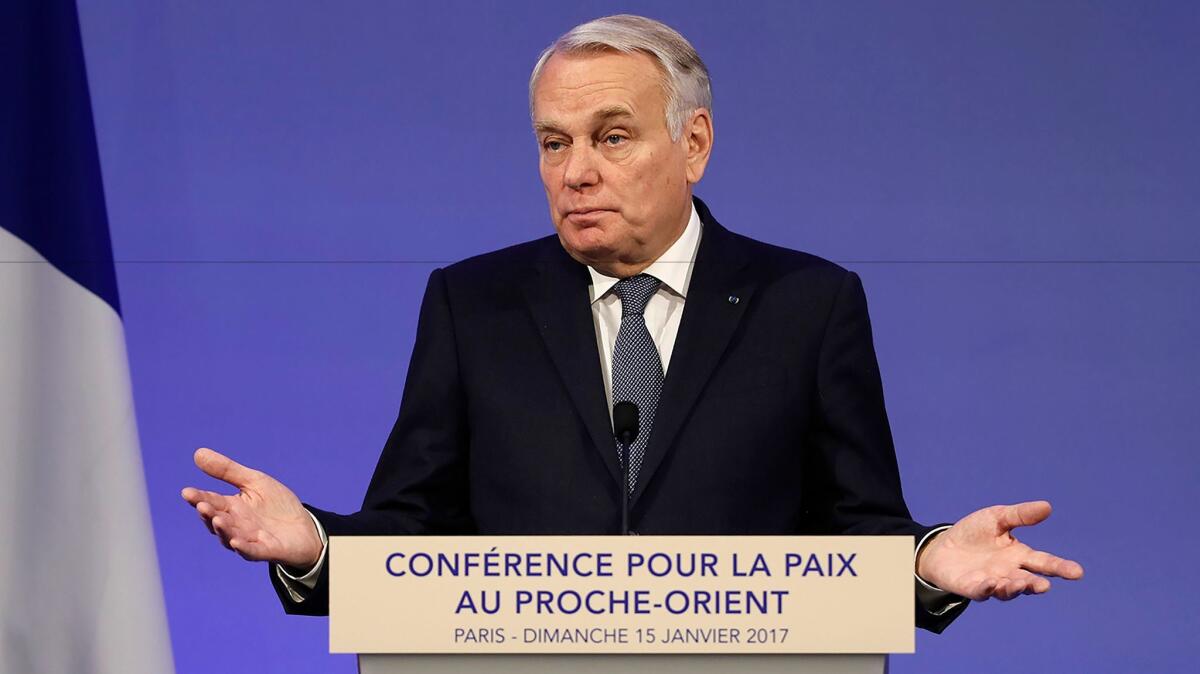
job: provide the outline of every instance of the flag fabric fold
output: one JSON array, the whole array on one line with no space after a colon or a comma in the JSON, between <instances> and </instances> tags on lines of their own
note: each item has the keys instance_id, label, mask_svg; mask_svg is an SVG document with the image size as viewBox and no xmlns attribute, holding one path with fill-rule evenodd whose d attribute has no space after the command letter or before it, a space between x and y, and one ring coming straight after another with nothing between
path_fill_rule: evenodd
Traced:
<instances>
[{"instance_id":1,"label":"flag fabric fold","mask_svg":"<svg viewBox=\"0 0 1200 674\"><path fill-rule=\"evenodd\" d=\"M73 2L58 0L15 0L0 7L0 161L0 674L172 673L173 667L134 411L123 330L77 14Z\"/></svg>"}]
</instances>

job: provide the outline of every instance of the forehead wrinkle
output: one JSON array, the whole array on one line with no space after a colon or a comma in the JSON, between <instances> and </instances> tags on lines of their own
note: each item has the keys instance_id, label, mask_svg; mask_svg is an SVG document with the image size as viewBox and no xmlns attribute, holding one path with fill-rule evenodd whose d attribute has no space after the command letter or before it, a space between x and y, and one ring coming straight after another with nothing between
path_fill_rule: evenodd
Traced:
<instances>
[{"instance_id":1,"label":"forehead wrinkle","mask_svg":"<svg viewBox=\"0 0 1200 674\"><path fill-rule=\"evenodd\" d=\"M629 103L638 96L638 92L632 87L625 83L597 83L593 82L577 86L565 86L555 87L546 97L547 101L569 110L585 109L591 105L602 104L607 99L611 100L608 105L624 104L628 107L632 107ZM593 103L597 99L601 99Z\"/></svg>"},{"instance_id":2,"label":"forehead wrinkle","mask_svg":"<svg viewBox=\"0 0 1200 674\"><path fill-rule=\"evenodd\" d=\"M635 117L633 110L627 106L619 104L615 104L606 106L594 112L592 116L592 120L600 121L618 117Z\"/></svg>"},{"instance_id":3,"label":"forehead wrinkle","mask_svg":"<svg viewBox=\"0 0 1200 674\"><path fill-rule=\"evenodd\" d=\"M595 124L611 119L624 117L636 120L639 106L635 102L637 96L630 96L628 90L622 87L616 86L611 88L619 89L622 95L616 96L601 96L602 100L591 103L586 99L594 98L603 93L608 89L572 98L570 104L561 104L557 107L570 116L582 116L586 115L591 123ZM561 122L552 118L543 120L534 120L534 128L539 130L553 128L558 131L565 125ZM588 111L589 106L597 106L595 110ZM560 102L567 97L558 97Z\"/></svg>"},{"instance_id":4,"label":"forehead wrinkle","mask_svg":"<svg viewBox=\"0 0 1200 674\"><path fill-rule=\"evenodd\" d=\"M637 119L631 107L621 104L612 104L592 112L591 119L595 126L602 122L614 119L622 118ZM550 132L565 132L562 123L555 120L539 120L534 123L534 130L539 133Z\"/></svg>"}]
</instances>

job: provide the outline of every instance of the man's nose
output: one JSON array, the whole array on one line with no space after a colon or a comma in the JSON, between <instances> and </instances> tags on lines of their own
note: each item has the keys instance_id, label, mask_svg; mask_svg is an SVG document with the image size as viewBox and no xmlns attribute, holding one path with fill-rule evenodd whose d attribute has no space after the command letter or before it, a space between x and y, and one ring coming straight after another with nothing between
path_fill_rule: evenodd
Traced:
<instances>
[{"instance_id":1,"label":"man's nose","mask_svg":"<svg viewBox=\"0 0 1200 674\"><path fill-rule=\"evenodd\" d=\"M568 155L564 166L563 181L568 188L578 191L597 184L600 179L598 163L597 149L588 144L582 144L576 143L568 151Z\"/></svg>"}]
</instances>

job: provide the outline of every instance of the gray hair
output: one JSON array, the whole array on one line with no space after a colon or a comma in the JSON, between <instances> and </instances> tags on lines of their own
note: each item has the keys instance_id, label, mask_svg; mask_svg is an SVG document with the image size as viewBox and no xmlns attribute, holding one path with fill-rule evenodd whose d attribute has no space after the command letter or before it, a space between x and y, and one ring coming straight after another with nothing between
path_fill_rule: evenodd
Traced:
<instances>
[{"instance_id":1,"label":"gray hair","mask_svg":"<svg viewBox=\"0 0 1200 674\"><path fill-rule=\"evenodd\" d=\"M544 65L553 55L561 53L570 54L591 53L611 50L628 54L639 52L647 54L657 62L663 72L663 86L667 101L666 110L666 122L672 141L677 141L689 116L698 108L712 109L712 95L708 70L691 44L679 33L663 23L641 16L623 14L599 18L577 26L560 37L542 52L532 72L529 83L530 113L533 114L533 92Z\"/></svg>"}]
</instances>

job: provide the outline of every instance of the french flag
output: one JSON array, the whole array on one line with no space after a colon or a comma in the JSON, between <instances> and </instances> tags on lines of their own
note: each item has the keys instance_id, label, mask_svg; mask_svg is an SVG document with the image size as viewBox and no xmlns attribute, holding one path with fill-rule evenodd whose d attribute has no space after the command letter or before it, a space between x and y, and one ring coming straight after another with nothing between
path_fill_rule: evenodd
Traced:
<instances>
[{"instance_id":1,"label":"french flag","mask_svg":"<svg viewBox=\"0 0 1200 674\"><path fill-rule=\"evenodd\" d=\"M71 0L5 0L0 3L0 673L170 673L173 666L133 406L119 300L76 9Z\"/></svg>"}]
</instances>

